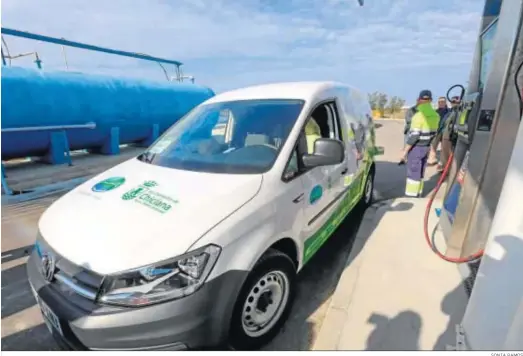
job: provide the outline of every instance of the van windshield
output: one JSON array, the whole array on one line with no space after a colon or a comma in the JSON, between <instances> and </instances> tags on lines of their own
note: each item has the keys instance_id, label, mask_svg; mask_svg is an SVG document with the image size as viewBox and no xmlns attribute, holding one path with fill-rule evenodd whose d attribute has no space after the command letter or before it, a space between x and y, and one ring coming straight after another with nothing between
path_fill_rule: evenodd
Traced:
<instances>
[{"instance_id":1,"label":"van windshield","mask_svg":"<svg viewBox=\"0 0 523 356\"><path fill-rule=\"evenodd\" d=\"M155 165L178 169L215 173L246 174L257 174L266 172L271 168L296 121L304 105L303 100L264 99L266 100L247 100L213 103L200 106L194 109L169 129L148 149L138 157L139 160Z\"/></svg>"}]
</instances>

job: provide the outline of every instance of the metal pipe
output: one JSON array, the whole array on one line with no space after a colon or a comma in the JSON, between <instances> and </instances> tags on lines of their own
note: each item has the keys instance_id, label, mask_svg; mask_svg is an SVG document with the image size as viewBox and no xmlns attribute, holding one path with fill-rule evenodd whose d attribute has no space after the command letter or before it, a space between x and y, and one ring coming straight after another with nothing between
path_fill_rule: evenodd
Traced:
<instances>
[{"instance_id":1,"label":"metal pipe","mask_svg":"<svg viewBox=\"0 0 523 356\"><path fill-rule=\"evenodd\" d=\"M66 67L66 70L69 70L67 58L66 52L65 50L65 46L62 45L61 47L62 53Z\"/></svg>"},{"instance_id":2,"label":"metal pipe","mask_svg":"<svg viewBox=\"0 0 523 356\"><path fill-rule=\"evenodd\" d=\"M117 55L149 61L172 64L176 65L178 67L182 65L182 63L178 61L160 58L147 55L101 47L95 46L73 41L46 36L2 27L0 32L3 34L51 43L78 48Z\"/></svg>"},{"instance_id":3,"label":"metal pipe","mask_svg":"<svg viewBox=\"0 0 523 356\"><path fill-rule=\"evenodd\" d=\"M39 57L37 52L35 52L35 54L36 58L34 62L36 63L38 69L42 69L42 65L41 64L42 62Z\"/></svg>"},{"instance_id":4,"label":"metal pipe","mask_svg":"<svg viewBox=\"0 0 523 356\"><path fill-rule=\"evenodd\" d=\"M10 51L6 41L5 40L3 36L1 36L2 46L2 51L4 46L5 47L7 55L7 56L4 57L9 59L9 64L10 66L11 64L11 59L8 58L10 57Z\"/></svg>"},{"instance_id":5,"label":"metal pipe","mask_svg":"<svg viewBox=\"0 0 523 356\"><path fill-rule=\"evenodd\" d=\"M45 126L22 127L16 128L2 128L1 131L2 133L13 132L20 132L43 131L53 130L74 129L96 129L96 123L92 122L91 123L74 125L67 125Z\"/></svg>"}]
</instances>

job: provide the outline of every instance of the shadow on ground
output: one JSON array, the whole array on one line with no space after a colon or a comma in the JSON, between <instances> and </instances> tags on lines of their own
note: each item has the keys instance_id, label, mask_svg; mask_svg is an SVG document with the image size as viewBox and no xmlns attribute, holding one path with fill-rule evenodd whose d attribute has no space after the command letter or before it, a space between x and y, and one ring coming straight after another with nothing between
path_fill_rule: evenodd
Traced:
<instances>
[{"instance_id":1,"label":"shadow on ground","mask_svg":"<svg viewBox=\"0 0 523 356\"><path fill-rule=\"evenodd\" d=\"M512 295L523 295L523 283L517 283L506 277L506 271L518 264L523 253L523 245L520 239L511 235L502 235L494 238L494 242L504 249L504 257L498 260L485 255L479 263L475 262L469 264L469 269L475 271L445 295L440 305L441 310L448 318L447 326L439 336L432 349L439 351L447 350L456 346L456 327L462 323L468 304L463 295L471 296L476 299L470 311L471 315L477 315L477 322L484 321L486 326L491 317L500 320L512 320L513 316L517 314L519 306L519 298L497 298L500 290L510 290ZM367 321L374 325L374 330L368 338L366 350L401 350L405 351L420 350L419 339L420 331L423 327L420 315L411 310L403 310L392 318L382 315L375 314ZM483 315L483 309L476 310L472 308L494 303L498 303L499 308L493 308L489 310L496 310L495 315ZM503 344L506 340L491 340L482 344L495 348ZM493 335L503 335L504 333L493 329ZM510 325L506 325L505 335L508 334Z\"/></svg>"},{"instance_id":2,"label":"shadow on ground","mask_svg":"<svg viewBox=\"0 0 523 356\"><path fill-rule=\"evenodd\" d=\"M406 173L406 169L405 165L400 166L397 162L383 161L376 161L375 201L379 201L398 198L405 196ZM427 170L424 185L424 197L428 196L433 190L435 188L440 175L435 173L435 170L432 168Z\"/></svg>"},{"instance_id":3,"label":"shadow on ground","mask_svg":"<svg viewBox=\"0 0 523 356\"><path fill-rule=\"evenodd\" d=\"M441 303L441 311L448 316L447 326L438 338L432 349L440 351L456 346L456 326L462 323L467 306L462 302L465 291L469 294L470 285L474 284L476 289L471 292L475 302L472 307L495 303L499 305L496 311L495 317L499 320L512 320L513 316L517 314L520 300L516 298L498 298L500 290L510 290L513 295L523 295L523 283L515 283L505 275L507 270L518 264L523 253L523 245L520 238L510 235L502 235L493 238L504 250L505 256L499 260L486 256L481 259L481 264L476 278L472 275L458 285L445 296ZM392 318L375 314L369 319L369 323L374 324L374 330L367 340L367 350L401 350L405 351L420 350L419 341L420 330L423 326L421 318L417 313L410 310L404 310ZM493 329L493 335L505 335L502 340L494 340L484 341L483 345L492 349L498 348L506 342L505 338L508 334L510 325L506 325L504 333ZM470 310L478 315L477 321L489 321L490 315L482 315L484 310ZM397 340L402 340L400 345ZM489 327L487 322L484 326ZM454 343L449 344L454 339ZM405 338L406 333L409 337Z\"/></svg>"},{"instance_id":4,"label":"shadow on ground","mask_svg":"<svg viewBox=\"0 0 523 356\"><path fill-rule=\"evenodd\" d=\"M421 316L417 312L410 310L405 310L390 318L386 315L374 314L369 318L368 322L374 326L374 330L369 336L367 340L366 350L373 351L414 351L421 350L420 345L420 335L423 324ZM461 323L467 305L463 303L464 284L460 283L451 291L444 298L441 303L441 311L448 316L447 326L439 336L432 349L436 351L444 351L456 346L456 326Z\"/></svg>"}]
</instances>

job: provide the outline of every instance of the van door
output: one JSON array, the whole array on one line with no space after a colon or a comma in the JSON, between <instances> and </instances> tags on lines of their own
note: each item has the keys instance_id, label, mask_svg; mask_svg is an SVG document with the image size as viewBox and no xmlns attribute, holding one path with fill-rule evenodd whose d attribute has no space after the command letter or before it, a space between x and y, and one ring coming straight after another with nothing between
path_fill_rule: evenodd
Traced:
<instances>
[{"instance_id":1,"label":"van door","mask_svg":"<svg viewBox=\"0 0 523 356\"><path fill-rule=\"evenodd\" d=\"M304 262L308 261L329 237L337 226L334 215L341 202L340 195L343 183L343 177L348 172L347 161L337 165L316 167L303 173L300 177L305 193L304 224L301 237L304 244ZM302 136L302 140L308 141L303 147L309 150L315 137L331 138L342 140L342 131L335 101L324 103L314 110L309 120L314 120L319 128L319 135L314 135L307 131L308 125Z\"/></svg>"},{"instance_id":2,"label":"van door","mask_svg":"<svg viewBox=\"0 0 523 356\"><path fill-rule=\"evenodd\" d=\"M344 123L347 128L347 134L344 138L348 141L346 146L350 148L350 152L346 153L352 157L352 162L350 166L350 175L346 176L344 184L348 192L347 204L350 210L354 207L360 198L364 183L365 173L367 165L368 155L366 151L366 130L360 117L362 113L361 103L358 99L358 95L354 90L349 90L344 98L342 98L343 102L341 106L343 110Z\"/></svg>"}]
</instances>

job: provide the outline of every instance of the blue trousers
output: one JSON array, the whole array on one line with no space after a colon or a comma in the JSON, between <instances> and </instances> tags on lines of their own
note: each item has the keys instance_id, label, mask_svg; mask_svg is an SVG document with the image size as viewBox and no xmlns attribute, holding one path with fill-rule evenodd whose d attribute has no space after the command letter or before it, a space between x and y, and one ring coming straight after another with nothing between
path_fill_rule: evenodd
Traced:
<instances>
[{"instance_id":1,"label":"blue trousers","mask_svg":"<svg viewBox=\"0 0 523 356\"><path fill-rule=\"evenodd\" d=\"M405 195L413 197L417 197L422 195L423 191L423 183L427 161L430 148L429 146L414 146L408 154L407 159L407 178L406 182Z\"/></svg>"}]
</instances>

